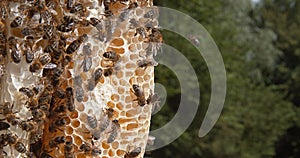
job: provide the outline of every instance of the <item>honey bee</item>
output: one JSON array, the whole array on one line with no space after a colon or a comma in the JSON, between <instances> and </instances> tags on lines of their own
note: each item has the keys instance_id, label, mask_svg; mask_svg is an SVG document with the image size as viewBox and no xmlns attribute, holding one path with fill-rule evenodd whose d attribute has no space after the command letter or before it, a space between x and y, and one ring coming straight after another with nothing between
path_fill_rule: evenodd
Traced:
<instances>
[{"instance_id":1,"label":"honey bee","mask_svg":"<svg viewBox=\"0 0 300 158\"><path fill-rule=\"evenodd\" d=\"M12 60L16 63L20 63L21 59L21 52L20 51L16 49L12 49L11 52L11 56Z\"/></svg>"},{"instance_id":2,"label":"honey bee","mask_svg":"<svg viewBox=\"0 0 300 158\"><path fill-rule=\"evenodd\" d=\"M78 50L81 44L88 38L87 34L85 34L81 36L76 40L74 41L67 47L66 53L68 54L71 54Z\"/></svg>"},{"instance_id":3,"label":"honey bee","mask_svg":"<svg viewBox=\"0 0 300 158\"><path fill-rule=\"evenodd\" d=\"M35 154L32 152L26 152L26 154L27 158L36 158Z\"/></svg>"},{"instance_id":4,"label":"honey bee","mask_svg":"<svg viewBox=\"0 0 300 158\"><path fill-rule=\"evenodd\" d=\"M66 119L64 118L58 118L54 120L51 124L48 129L51 133L53 133L57 131L57 128L58 130L60 126L61 127L67 124Z\"/></svg>"},{"instance_id":5,"label":"honey bee","mask_svg":"<svg viewBox=\"0 0 300 158\"><path fill-rule=\"evenodd\" d=\"M120 21L122 22L128 19L129 14L129 10L125 9L127 10L122 11L122 12L119 16Z\"/></svg>"},{"instance_id":6,"label":"honey bee","mask_svg":"<svg viewBox=\"0 0 300 158\"><path fill-rule=\"evenodd\" d=\"M118 119L117 121L116 119L112 121L112 124L111 129L112 129L111 133L108 138L107 141L107 143L112 143L118 135L120 128L120 124L118 123Z\"/></svg>"},{"instance_id":7,"label":"honey bee","mask_svg":"<svg viewBox=\"0 0 300 158\"><path fill-rule=\"evenodd\" d=\"M35 94L35 93L32 89L25 87L21 87L19 90L19 92L23 93L25 95L29 98L32 98Z\"/></svg>"},{"instance_id":8,"label":"honey bee","mask_svg":"<svg viewBox=\"0 0 300 158\"><path fill-rule=\"evenodd\" d=\"M194 45L199 46L200 46L200 42L198 38L196 36L192 35L188 35L188 38Z\"/></svg>"},{"instance_id":9,"label":"honey bee","mask_svg":"<svg viewBox=\"0 0 300 158\"><path fill-rule=\"evenodd\" d=\"M69 88L66 88L66 96L67 98L66 105L69 111L71 112L75 110L74 98L73 93L73 89L71 87L67 87Z\"/></svg>"},{"instance_id":10,"label":"honey bee","mask_svg":"<svg viewBox=\"0 0 300 158\"><path fill-rule=\"evenodd\" d=\"M20 16L19 16L15 17L15 19L11 22L10 26L12 27L10 28L15 28L20 26L23 22L24 18Z\"/></svg>"},{"instance_id":11,"label":"honey bee","mask_svg":"<svg viewBox=\"0 0 300 158\"><path fill-rule=\"evenodd\" d=\"M59 80L63 72L63 69L59 67L58 67L53 70L51 80L52 78L52 83L54 86L58 86L57 85L59 82Z\"/></svg>"},{"instance_id":12,"label":"honey bee","mask_svg":"<svg viewBox=\"0 0 300 158\"><path fill-rule=\"evenodd\" d=\"M89 21L91 25L95 27L99 32L102 32L103 30L103 26L102 21L94 17L90 18L90 21Z\"/></svg>"},{"instance_id":13,"label":"honey bee","mask_svg":"<svg viewBox=\"0 0 300 158\"><path fill-rule=\"evenodd\" d=\"M109 52L105 52L103 55L103 57L104 57L111 61L116 62L118 61L120 57L116 52L112 51L107 51Z\"/></svg>"},{"instance_id":14,"label":"honey bee","mask_svg":"<svg viewBox=\"0 0 300 158\"><path fill-rule=\"evenodd\" d=\"M144 18L154 19L155 18L158 16L158 12L157 9L153 8L151 10L150 8L150 12L149 10L145 15L144 13Z\"/></svg>"},{"instance_id":15,"label":"honey bee","mask_svg":"<svg viewBox=\"0 0 300 158\"><path fill-rule=\"evenodd\" d=\"M55 139L50 140L49 145L50 148L59 147L57 146L66 142L66 140L65 136L58 136L54 138Z\"/></svg>"},{"instance_id":16,"label":"honey bee","mask_svg":"<svg viewBox=\"0 0 300 158\"><path fill-rule=\"evenodd\" d=\"M139 85L135 84L134 83L132 87L133 89L134 90L130 90L136 95L137 99L136 100L138 101L138 105L143 106L146 104L146 101L144 93L142 89Z\"/></svg>"},{"instance_id":17,"label":"honey bee","mask_svg":"<svg viewBox=\"0 0 300 158\"><path fill-rule=\"evenodd\" d=\"M41 124L43 123L46 118L46 113L41 109L36 109L38 108L34 109L31 109L31 113L33 118L32 118L36 123Z\"/></svg>"},{"instance_id":18,"label":"honey bee","mask_svg":"<svg viewBox=\"0 0 300 158\"><path fill-rule=\"evenodd\" d=\"M133 9L138 7L138 3L136 2L131 2L128 7L128 9Z\"/></svg>"},{"instance_id":19,"label":"honey bee","mask_svg":"<svg viewBox=\"0 0 300 158\"><path fill-rule=\"evenodd\" d=\"M146 68L150 66L156 66L159 64L157 62L152 59L153 60L145 59L141 61L140 61L137 63L140 68Z\"/></svg>"},{"instance_id":20,"label":"honey bee","mask_svg":"<svg viewBox=\"0 0 300 158\"><path fill-rule=\"evenodd\" d=\"M20 121L13 111L12 110L14 106L14 104L11 105L9 102L7 102L3 104L1 108L2 108L2 114L6 117L4 118L8 121L7 122L14 126L20 123L18 122Z\"/></svg>"},{"instance_id":21,"label":"honey bee","mask_svg":"<svg viewBox=\"0 0 300 158\"><path fill-rule=\"evenodd\" d=\"M74 3L74 0L66 0L67 4L67 9L71 9Z\"/></svg>"},{"instance_id":22,"label":"honey bee","mask_svg":"<svg viewBox=\"0 0 300 158\"><path fill-rule=\"evenodd\" d=\"M153 113L157 108L160 108L160 97L156 94L152 94L152 91L146 101L148 105L149 104L152 104L152 108L151 112Z\"/></svg>"},{"instance_id":23,"label":"honey bee","mask_svg":"<svg viewBox=\"0 0 300 158\"><path fill-rule=\"evenodd\" d=\"M21 32L24 36L28 36L34 34L35 33L33 29L29 27L26 27L22 29Z\"/></svg>"},{"instance_id":24,"label":"honey bee","mask_svg":"<svg viewBox=\"0 0 300 158\"><path fill-rule=\"evenodd\" d=\"M97 126L97 118L96 120L95 116L87 116L87 122L89 126L93 129L95 129Z\"/></svg>"},{"instance_id":25,"label":"honey bee","mask_svg":"<svg viewBox=\"0 0 300 158\"><path fill-rule=\"evenodd\" d=\"M163 38L161 32L160 33L159 29L155 28L152 28L151 34L149 36L149 41L152 42L159 43L163 43Z\"/></svg>"},{"instance_id":26,"label":"honey bee","mask_svg":"<svg viewBox=\"0 0 300 158\"><path fill-rule=\"evenodd\" d=\"M44 151L41 155L41 158L54 158L52 156L45 152Z\"/></svg>"},{"instance_id":27,"label":"honey bee","mask_svg":"<svg viewBox=\"0 0 300 158\"><path fill-rule=\"evenodd\" d=\"M28 64L32 62L34 59L34 53L31 52L33 51L27 50L24 51L26 61Z\"/></svg>"},{"instance_id":28,"label":"honey bee","mask_svg":"<svg viewBox=\"0 0 300 158\"><path fill-rule=\"evenodd\" d=\"M138 21L134 18L133 18L129 20L131 30L133 28L137 28L139 26Z\"/></svg>"},{"instance_id":29,"label":"honey bee","mask_svg":"<svg viewBox=\"0 0 300 158\"><path fill-rule=\"evenodd\" d=\"M92 65L92 57L87 56L88 57L85 57L83 62L82 63L84 73L85 72L89 71Z\"/></svg>"},{"instance_id":30,"label":"honey bee","mask_svg":"<svg viewBox=\"0 0 300 158\"><path fill-rule=\"evenodd\" d=\"M55 40L50 40L49 45L48 44L44 50L45 53L49 53L58 51L58 42Z\"/></svg>"},{"instance_id":31,"label":"honey bee","mask_svg":"<svg viewBox=\"0 0 300 158\"><path fill-rule=\"evenodd\" d=\"M51 58L50 54L43 54L39 56L39 58L32 63L29 68L30 72L36 72L42 69L42 68L47 69L53 69L57 67L57 65L52 63L49 62L51 62Z\"/></svg>"},{"instance_id":32,"label":"honey bee","mask_svg":"<svg viewBox=\"0 0 300 158\"><path fill-rule=\"evenodd\" d=\"M22 130L29 132L34 131L37 126L36 122L32 121L22 121L19 123L19 127L20 126Z\"/></svg>"},{"instance_id":33,"label":"honey bee","mask_svg":"<svg viewBox=\"0 0 300 158\"><path fill-rule=\"evenodd\" d=\"M45 25L44 28L44 34L43 38L46 39L51 39L52 35L53 37L54 31L54 26L52 25Z\"/></svg>"},{"instance_id":34,"label":"honey bee","mask_svg":"<svg viewBox=\"0 0 300 158\"><path fill-rule=\"evenodd\" d=\"M126 152L126 155L125 153L124 158L134 158L138 156L141 152L141 147L138 147L133 150L129 152Z\"/></svg>"},{"instance_id":35,"label":"honey bee","mask_svg":"<svg viewBox=\"0 0 300 158\"><path fill-rule=\"evenodd\" d=\"M73 152L74 148L74 145L72 141L67 141L64 146L64 154L65 158L75 158L75 156Z\"/></svg>"},{"instance_id":36,"label":"honey bee","mask_svg":"<svg viewBox=\"0 0 300 158\"><path fill-rule=\"evenodd\" d=\"M109 69L104 69L103 72L103 74L105 77L110 76L113 74L113 68L107 68Z\"/></svg>"},{"instance_id":37,"label":"honey bee","mask_svg":"<svg viewBox=\"0 0 300 158\"><path fill-rule=\"evenodd\" d=\"M136 28L136 30L135 37L138 33L139 34L143 37L141 38L144 38L146 37L146 31L143 27L140 27Z\"/></svg>"},{"instance_id":38,"label":"honey bee","mask_svg":"<svg viewBox=\"0 0 300 158\"><path fill-rule=\"evenodd\" d=\"M36 158L35 154L32 152L27 152L26 154L27 158Z\"/></svg>"},{"instance_id":39,"label":"honey bee","mask_svg":"<svg viewBox=\"0 0 300 158\"><path fill-rule=\"evenodd\" d=\"M105 11L109 11L110 10L109 7L111 3L111 0L103 0L103 3Z\"/></svg>"},{"instance_id":40,"label":"honey bee","mask_svg":"<svg viewBox=\"0 0 300 158\"><path fill-rule=\"evenodd\" d=\"M18 136L15 134L9 133L7 134L6 134L4 138L5 138L5 139L9 145L13 145L17 143L18 141Z\"/></svg>"},{"instance_id":41,"label":"honey bee","mask_svg":"<svg viewBox=\"0 0 300 158\"><path fill-rule=\"evenodd\" d=\"M58 30L62 32L69 32L75 29L74 28L74 27L71 26L67 24L63 23L57 26L57 30Z\"/></svg>"},{"instance_id":42,"label":"honey bee","mask_svg":"<svg viewBox=\"0 0 300 158\"><path fill-rule=\"evenodd\" d=\"M75 95L76 99L78 102L82 102L84 98L84 90L81 86L77 86L75 90L76 90L76 94Z\"/></svg>"},{"instance_id":43,"label":"honey bee","mask_svg":"<svg viewBox=\"0 0 300 158\"><path fill-rule=\"evenodd\" d=\"M10 126L8 123L4 122L1 121L0 124L0 131L5 130L6 130L11 127Z\"/></svg>"},{"instance_id":44,"label":"honey bee","mask_svg":"<svg viewBox=\"0 0 300 158\"><path fill-rule=\"evenodd\" d=\"M84 6L81 4L76 4L70 8L70 13L75 13L84 12L85 10Z\"/></svg>"},{"instance_id":45,"label":"honey bee","mask_svg":"<svg viewBox=\"0 0 300 158\"><path fill-rule=\"evenodd\" d=\"M83 48L83 54L88 56L92 55L92 53L91 46L89 45L84 45Z\"/></svg>"},{"instance_id":46,"label":"honey bee","mask_svg":"<svg viewBox=\"0 0 300 158\"><path fill-rule=\"evenodd\" d=\"M107 108L105 113L108 117L110 120L112 118L114 114L114 110L112 108L108 108L108 110Z\"/></svg>"},{"instance_id":47,"label":"honey bee","mask_svg":"<svg viewBox=\"0 0 300 158\"><path fill-rule=\"evenodd\" d=\"M83 143L80 147L80 150L84 152L86 154L93 154L91 155L96 156L100 154L101 154L101 150L98 148L94 146L92 148L91 146L86 144L85 142L84 145Z\"/></svg>"},{"instance_id":48,"label":"honey bee","mask_svg":"<svg viewBox=\"0 0 300 158\"><path fill-rule=\"evenodd\" d=\"M102 70L103 69L100 68L96 69L93 75L94 81L96 85L99 81L102 75Z\"/></svg>"},{"instance_id":49,"label":"honey bee","mask_svg":"<svg viewBox=\"0 0 300 158\"><path fill-rule=\"evenodd\" d=\"M24 144L23 143L18 141L14 146L16 150L20 153L26 153L27 151L27 150Z\"/></svg>"},{"instance_id":50,"label":"honey bee","mask_svg":"<svg viewBox=\"0 0 300 158\"><path fill-rule=\"evenodd\" d=\"M11 51L11 56L12 60L16 63L20 63L21 59L21 53L19 49L19 40L18 40L14 37L10 37L8 40L9 47Z\"/></svg>"},{"instance_id":51,"label":"honey bee","mask_svg":"<svg viewBox=\"0 0 300 158\"><path fill-rule=\"evenodd\" d=\"M39 128L37 128L37 130L30 132L29 137L29 143L32 144L33 144L39 141L41 138L43 134L43 130Z\"/></svg>"}]
</instances>

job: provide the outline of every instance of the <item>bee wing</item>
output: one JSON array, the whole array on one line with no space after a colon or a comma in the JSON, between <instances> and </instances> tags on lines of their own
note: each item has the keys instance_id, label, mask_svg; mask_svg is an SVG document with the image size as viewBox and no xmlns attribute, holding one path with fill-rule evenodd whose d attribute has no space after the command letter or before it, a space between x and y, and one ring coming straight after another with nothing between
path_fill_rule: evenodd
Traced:
<instances>
[{"instance_id":1,"label":"bee wing","mask_svg":"<svg viewBox=\"0 0 300 158\"><path fill-rule=\"evenodd\" d=\"M57 67L57 65L53 63L49 63L45 65L44 68L47 69L53 69Z\"/></svg>"}]
</instances>

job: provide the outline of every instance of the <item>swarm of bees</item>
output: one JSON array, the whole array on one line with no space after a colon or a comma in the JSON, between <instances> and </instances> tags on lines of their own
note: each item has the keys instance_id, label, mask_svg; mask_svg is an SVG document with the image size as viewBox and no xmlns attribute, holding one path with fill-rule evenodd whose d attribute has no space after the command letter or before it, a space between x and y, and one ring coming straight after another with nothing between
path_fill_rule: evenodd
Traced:
<instances>
[{"instance_id":1,"label":"swarm of bees","mask_svg":"<svg viewBox=\"0 0 300 158\"><path fill-rule=\"evenodd\" d=\"M100 116L87 115L85 122L91 138L82 142L79 147L76 142L65 135L66 127L71 125L73 115L78 113L76 105L80 103L86 102L87 93L92 92L96 87L100 87L104 80L116 74L119 70L119 64L123 59L123 54L113 49L107 48L99 56L107 65L93 67L96 63L93 59L95 54L91 44L87 42L92 38L107 45L113 38L113 33L119 22L126 23L131 16L132 10L139 7L143 3L130 0L98 0L99 7L104 6L104 12L98 17L91 16L89 10L97 7L87 2L71 0L58 1L54 0L17 0L11 1L5 0L0 2L0 45L0 86L4 81L8 64L19 67L26 65L22 69L33 76L37 76L39 80L35 84L18 87L17 92L21 99L25 100L21 107L30 113L25 117L18 112L21 103L14 100L0 98L0 114L4 117L0 119L0 158L8 156L13 157L20 153L24 157L33 158L37 157L46 158L56 157L54 151L58 149L65 158L75 158L78 153L95 157L100 156L103 152L96 142L106 135L105 144L112 144L120 137L120 133L124 129L119 117L115 117L116 107L105 107ZM131 18L127 29L135 32L133 37L142 38L144 42L149 43L147 54L139 56L143 59L134 60L137 69L145 69L158 65L152 56L156 54L158 43L162 43L162 36L158 28L148 24L157 17L157 10L148 10L143 17L149 20L143 24L137 19ZM130 92L137 97L131 102L137 102L140 109L154 103L152 94L147 97L141 83L131 83ZM139 156L142 151L142 146L124 153L123 158L133 158ZM74 69L75 58L83 57L80 63L80 73L75 75L70 70ZM28 144L20 134L10 129L20 129L28 135ZM98 30L96 35L90 35L88 30ZM123 6L117 13L114 9L115 5ZM9 146L12 153L6 152ZM88 83L83 83L83 77ZM4 90L0 87L1 92Z\"/></svg>"}]
</instances>

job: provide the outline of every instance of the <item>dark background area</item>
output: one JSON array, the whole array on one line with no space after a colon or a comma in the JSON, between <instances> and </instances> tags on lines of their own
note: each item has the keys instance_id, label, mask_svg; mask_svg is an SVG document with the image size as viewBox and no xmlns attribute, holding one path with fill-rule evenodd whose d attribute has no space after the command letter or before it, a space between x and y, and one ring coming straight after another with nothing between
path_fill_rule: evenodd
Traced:
<instances>
[{"instance_id":1,"label":"dark background area","mask_svg":"<svg viewBox=\"0 0 300 158\"><path fill-rule=\"evenodd\" d=\"M215 40L222 54L226 69L227 77L227 93L225 105L220 118L210 133L202 138L198 138L198 131L210 100L210 79L208 70L205 62L199 53L188 41L176 34L168 31L162 31L165 43L176 48L186 56L193 66L197 74L201 91L201 105L193 122L186 132L177 140L163 148L151 152L146 156L157 158L165 157L180 158L196 158L200 157L207 158L300 158L300 152L300 51L300 0L264 0L254 3L250 0L155 0L155 5L173 8L191 16L204 26ZM178 107L180 93L180 85L173 72L163 65L158 65L155 70L156 82L164 85L168 93L167 101L161 110L153 116L151 129L156 129L162 126L172 119Z\"/></svg>"}]
</instances>

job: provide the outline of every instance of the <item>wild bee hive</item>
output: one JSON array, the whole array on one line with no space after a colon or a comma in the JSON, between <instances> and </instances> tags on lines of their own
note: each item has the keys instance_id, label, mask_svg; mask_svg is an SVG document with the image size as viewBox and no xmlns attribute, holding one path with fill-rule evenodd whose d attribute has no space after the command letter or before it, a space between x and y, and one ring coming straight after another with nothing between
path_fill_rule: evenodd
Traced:
<instances>
[{"instance_id":1,"label":"wild bee hive","mask_svg":"<svg viewBox=\"0 0 300 158\"><path fill-rule=\"evenodd\" d=\"M157 63L153 60L153 56L156 52L158 45L154 44L162 41L157 22L158 10L152 7L152 0L29 0L2 0L0 11L0 75L1 79L0 86L0 120L0 157L29 157L54 158L113 157L143 157L149 132L152 105L154 101L154 67Z\"/></svg>"}]
</instances>

